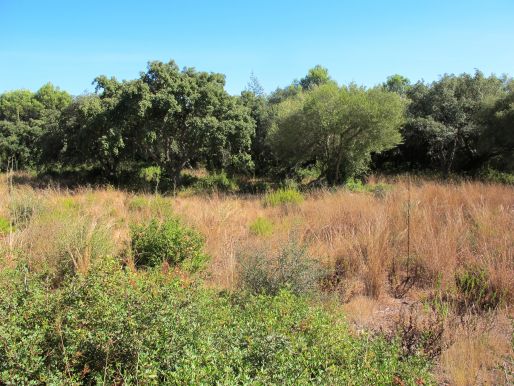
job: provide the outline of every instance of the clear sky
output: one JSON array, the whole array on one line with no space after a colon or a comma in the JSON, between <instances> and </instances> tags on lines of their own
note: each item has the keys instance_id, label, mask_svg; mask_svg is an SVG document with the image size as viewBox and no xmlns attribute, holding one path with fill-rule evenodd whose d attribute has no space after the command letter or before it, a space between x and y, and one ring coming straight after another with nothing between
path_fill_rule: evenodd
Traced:
<instances>
[{"instance_id":1,"label":"clear sky","mask_svg":"<svg viewBox=\"0 0 514 386\"><path fill-rule=\"evenodd\" d=\"M399 73L413 80L423 79L430 81L445 73L472 72L476 68L488 73L514 75L514 0L423 0L283 1L279 0L231 1L141 1L77 0L55 1L0 0L0 92L17 88L36 89L48 81L76 95L92 88L91 83L95 76L103 74L121 79L134 79L150 60L175 60L179 66L191 66L201 70L225 73L228 92L237 94L244 89L252 70L267 92L303 76L311 66L320 64L328 68L333 78L340 83L354 82L370 86L382 82L388 75Z\"/></svg>"}]
</instances>

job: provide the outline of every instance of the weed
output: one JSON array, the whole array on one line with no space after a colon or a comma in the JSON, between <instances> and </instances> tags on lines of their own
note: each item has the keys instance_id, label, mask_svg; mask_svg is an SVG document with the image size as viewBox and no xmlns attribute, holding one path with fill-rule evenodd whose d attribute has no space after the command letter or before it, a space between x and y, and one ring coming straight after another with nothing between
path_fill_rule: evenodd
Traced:
<instances>
[{"instance_id":1,"label":"weed","mask_svg":"<svg viewBox=\"0 0 514 386\"><path fill-rule=\"evenodd\" d=\"M273 225L271 221L267 219L262 217L259 217L253 221L250 225L250 232L255 235L260 236L269 236L272 234L273 230Z\"/></svg>"},{"instance_id":2,"label":"weed","mask_svg":"<svg viewBox=\"0 0 514 386\"><path fill-rule=\"evenodd\" d=\"M294 206L298 205L304 201L303 197L301 193L297 190L292 188L283 188L272 192L266 193L263 199L263 203L265 207L288 206Z\"/></svg>"},{"instance_id":3,"label":"weed","mask_svg":"<svg viewBox=\"0 0 514 386\"><path fill-rule=\"evenodd\" d=\"M455 281L462 305L467 309L474 309L480 311L486 311L497 308L503 299L502 293L492 284L489 278L489 274L487 270L475 265L476 266L471 266L456 274Z\"/></svg>"},{"instance_id":4,"label":"weed","mask_svg":"<svg viewBox=\"0 0 514 386\"><path fill-rule=\"evenodd\" d=\"M0 217L0 236L7 234L11 231L11 224L10 220L6 219L7 218Z\"/></svg>"}]
</instances>

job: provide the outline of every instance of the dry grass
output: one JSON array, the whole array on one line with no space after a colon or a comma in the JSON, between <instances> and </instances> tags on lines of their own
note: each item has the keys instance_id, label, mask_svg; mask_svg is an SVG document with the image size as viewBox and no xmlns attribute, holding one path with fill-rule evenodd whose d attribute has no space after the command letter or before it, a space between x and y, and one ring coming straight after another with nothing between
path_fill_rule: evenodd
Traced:
<instances>
[{"instance_id":1,"label":"dry grass","mask_svg":"<svg viewBox=\"0 0 514 386\"><path fill-rule=\"evenodd\" d=\"M412 299L434 291L454 293L456 273L470 266L479 266L488 271L491 286L501 293L505 307L511 310L514 298L514 187L476 183L444 184L418 180L410 186L405 180L396 181L387 194L353 193L343 189L335 191L316 191L307 195L304 201L293 209L285 207L265 207L260 196L239 197L218 195L169 198L149 195L136 196L115 190L93 190L83 189L72 192L54 189L38 190L18 186L9 194L6 177L0 176L0 216L12 216L13 201L29 200L38 206L27 223L19 226L13 234L0 239L1 264L12 264L18 255L28 257L31 269L58 269L63 259L72 262L72 270L87 271L90 260L107 254L129 259L129 224L153 217L179 216L183 221L199 230L206 238L206 251L211 257L206 277L207 285L219 288L233 288L237 285L238 255L253 251L265 244L270 248L281 248L292 233L309 247L309 252L332 272L327 279L327 288L340 294L349 318L362 325L374 318L378 305L391 300L395 296L406 296ZM491 367L490 348L501 343L488 333L480 339L462 338L442 355L443 368L453 384L466 384L470 379L468 375L477 373L477 368ZM250 232L250 225L261 216L273 223L273 233L264 237Z\"/></svg>"},{"instance_id":2,"label":"dry grass","mask_svg":"<svg viewBox=\"0 0 514 386\"><path fill-rule=\"evenodd\" d=\"M431 288L436 284L444 289L453 286L457 269L473 264L479 265L487 270L495 287L502 289L505 298L511 302L514 292L514 188L505 186L465 183L448 185L430 182L414 184L410 190L410 204L407 184L403 181L397 182L392 190L384 196L340 190L335 192L319 191L312 193L294 210L278 207L263 207L260 197L242 197L217 195L168 198L152 196L134 196L115 190L80 190L71 192L52 189L36 191L26 187L18 187L9 195L5 175L0 185L0 215L6 217L12 215L12 201L37 203L38 209L29 224L20 228L16 234L17 248L28 249L41 258L53 254L50 245L55 237L46 237L45 233L56 237L67 220L73 223L86 221L92 227L105 227L110 233L114 245L112 253L116 254L126 248L129 223L151 217L165 217L174 213L205 235L207 252L212 256L210 271L212 285L231 289L235 284L237 270L236 257L239 251L251 249L264 242L263 238L248 231L250 224L259 217L267 218L274 224L273 233L265 242L279 247L292 231L309 246L310 253L346 279L358 280L362 285L361 294L378 298L410 275L418 288ZM410 210L410 229L407 228L407 214Z\"/></svg>"},{"instance_id":3,"label":"dry grass","mask_svg":"<svg viewBox=\"0 0 514 386\"><path fill-rule=\"evenodd\" d=\"M455 386L482 385L512 385L514 381L514 355L508 332L510 322L503 313L489 318L476 320L472 325L465 323L455 332L456 338L454 344L442 353L439 365L440 382L445 381Z\"/></svg>"}]
</instances>

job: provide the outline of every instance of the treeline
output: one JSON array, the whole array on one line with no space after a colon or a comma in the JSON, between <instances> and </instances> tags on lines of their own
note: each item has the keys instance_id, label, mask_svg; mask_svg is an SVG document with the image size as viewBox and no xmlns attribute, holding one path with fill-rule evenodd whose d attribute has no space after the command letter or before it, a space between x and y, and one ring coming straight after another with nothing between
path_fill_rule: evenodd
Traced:
<instances>
[{"instance_id":1,"label":"treeline","mask_svg":"<svg viewBox=\"0 0 514 386\"><path fill-rule=\"evenodd\" d=\"M208 171L278 180L288 178L300 180L308 178L319 183L338 184L373 171L384 173L412 172L435 173L447 176L454 173L475 176L487 169L511 173L514 168L514 81L508 77L486 76L477 70L474 74L446 75L431 83L420 81L414 84L400 75L391 76L381 85L368 89L354 84L339 86L324 67L316 66L303 78L266 95L254 76L241 96L231 96L226 92L224 75L197 71L193 68L180 69L173 61L165 63L154 61L137 79L125 81L99 76L94 80L95 92L74 97L48 83L36 92L17 90L0 94L0 168L31 169L45 174L87 170L89 174L115 183L123 176L140 175L143 170L158 177L169 188L181 185L185 168L205 167Z\"/></svg>"}]
</instances>

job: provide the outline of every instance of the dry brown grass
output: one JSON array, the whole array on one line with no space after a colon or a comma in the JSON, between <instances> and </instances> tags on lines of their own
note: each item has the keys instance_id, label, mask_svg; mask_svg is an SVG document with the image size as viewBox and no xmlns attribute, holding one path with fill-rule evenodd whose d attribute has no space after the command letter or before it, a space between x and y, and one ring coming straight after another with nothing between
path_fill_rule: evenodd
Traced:
<instances>
[{"instance_id":1,"label":"dry brown grass","mask_svg":"<svg viewBox=\"0 0 514 386\"><path fill-rule=\"evenodd\" d=\"M475 320L472 324L464 323L455 332L455 342L446 350L441 355L438 372L440 381L459 386L478 385L512 385L514 381L514 357L513 348L508 334L510 322L503 313L484 319Z\"/></svg>"},{"instance_id":2,"label":"dry brown grass","mask_svg":"<svg viewBox=\"0 0 514 386\"><path fill-rule=\"evenodd\" d=\"M72 261L73 269L86 272L91 260L105 254L128 257L130 223L153 217L162 218L173 214L200 231L206 238L206 251L211 257L206 277L207 285L219 288L233 288L237 285L238 255L251 252L265 244L271 248L281 248L293 232L298 239L308 245L310 256L314 256L331 271L327 288L340 294L350 319L361 325L373 318L379 304L386 304L394 296L407 295L411 300L434 290L451 293L455 291L455 274L466 267L478 265L488 271L491 285L503 295L503 306L511 309L514 299L514 187L473 183L444 184L435 182L417 181L410 186L406 180L396 181L391 190L382 195L367 193L353 193L343 189L335 191L316 191L307 195L305 201L295 208L265 207L260 196L241 197L220 195L179 197L173 198L148 195L136 196L115 190L96 190L82 189L73 192L53 189L37 190L18 186L10 195L4 175L0 181L0 216L12 216L12 201L17 198L30 197L38 206L29 222L16 230L12 236L0 238L0 252L8 258L0 259L0 264L12 264L18 255L28 257L32 269L58 269L63 257ZM441 363L453 384L467 384L478 368L491 367L490 348L501 343L489 333L480 339L461 338L443 354ZM259 216L268 219L273 225L273 235L264 237L253 234L248 228ZM406 217L410 211L410 228Z\"/></svg>"}]
</instances>

